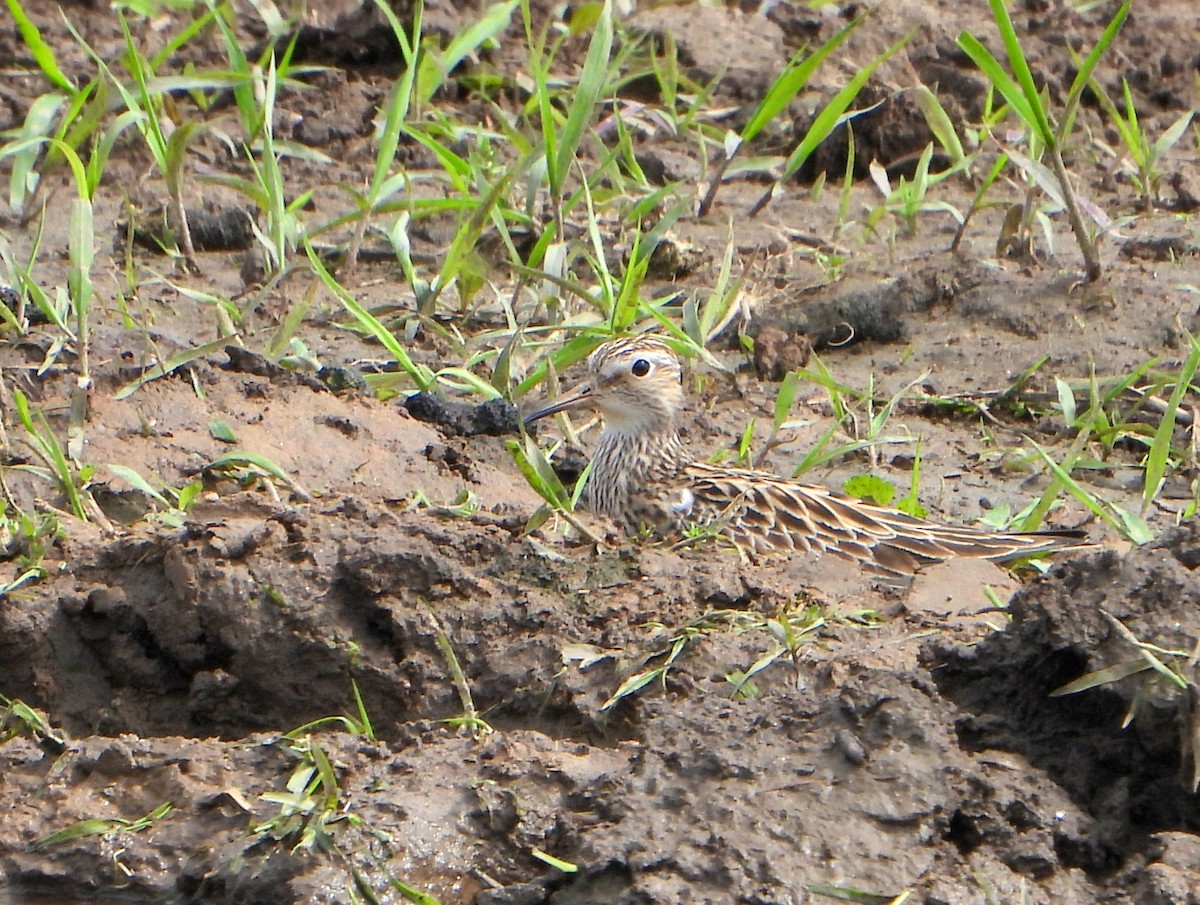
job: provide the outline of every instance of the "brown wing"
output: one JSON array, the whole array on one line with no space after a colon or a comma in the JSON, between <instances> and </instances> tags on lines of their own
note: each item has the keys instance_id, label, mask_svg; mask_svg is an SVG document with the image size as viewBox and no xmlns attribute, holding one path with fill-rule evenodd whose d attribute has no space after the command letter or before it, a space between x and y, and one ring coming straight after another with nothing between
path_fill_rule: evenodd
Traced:
<instances>
[{"instance_id":1,"label":"brown wing","mask_svg":"<svg viewBox=\"0 0 1200 905\"><path fill-rule=\"evenodd\" d=\"M694 495L696 520L718 523L731 539L757 552L769 549L786 551L829 552L874 565L883 571L901 574L914 572L923 563L941 561L957 556L1005 561L1052 550L1080 546L1082 532L992 533L934 523L892 509L876 506L816 486L780 479L768 474L696 463L685 469Z\"/></svg>"}]
</instances>

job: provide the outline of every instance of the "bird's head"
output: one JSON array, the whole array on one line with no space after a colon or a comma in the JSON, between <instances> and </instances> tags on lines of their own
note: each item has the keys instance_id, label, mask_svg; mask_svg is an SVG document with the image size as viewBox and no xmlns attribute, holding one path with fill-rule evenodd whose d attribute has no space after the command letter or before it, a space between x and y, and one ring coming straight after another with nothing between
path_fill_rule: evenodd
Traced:
<instances>
[{"instance_id":1,"label":"bird's head","mask_svg":"<svg viewBox=\"0 0 1200 905\"><path fill-rule=\"evenodd\" d=\"M682 371L678 360L668 345L657 337L643 335L608 342L598 347L588 359L589 376L586 382L565 394L553 403L529 415L525 420L526 425L557 412L589 407L601 411L607 430L622 432L640 432L670 429L683 405Z\"/></svg>"}]
</instances>

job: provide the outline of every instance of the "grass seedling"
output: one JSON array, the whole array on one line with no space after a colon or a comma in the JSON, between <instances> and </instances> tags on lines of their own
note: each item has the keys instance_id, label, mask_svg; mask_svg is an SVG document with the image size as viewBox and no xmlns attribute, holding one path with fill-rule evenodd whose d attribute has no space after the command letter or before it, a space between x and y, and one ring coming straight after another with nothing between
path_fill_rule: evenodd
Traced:
<instances>
[{"instance_id":1,"label":"grass seedling","mask_svg":"<svg viewBox=\"0 0 1200 905\"><path fill-rule=\"evenodd\" d=\"M33 412L24 393L14 388L12 392L14 405L19 420L25 429L27 445L42 462L42 466L22 465L10 467L31 472L51 482L64 497L72 514L82 521L88 521L92 512L98 511L87 487L94 470L91 466L77 467L69 458L63 444L58 440L42 412Z\"/></svg>"},{"instance_id":2,"label":"grass seedling","mask_svg":"<svg viewBox=\"0 0 1200 905\"><path fill-rule=\"evenodd\" d=\"M203 472L206 477L231 476L239 485L249 485L262 482L269 492L278 500L278 494L272 481L277 481L285 486L297 497L306 502L312 502L312 496L279 466L263 456L251 453L236 451L218 457L204 467Z\"/></svg>"},{"instance_id":3,"label":"grass seedling","mask_svg":"<svg viewBox=\"0 0 1200 905\"><path fill-rule=\"evenodd\" d=\"M478 713L475 707L469 685L449 638L432 610L428 610L427 615L434 629L436 642L445 659L451 674L451 678L463 708L462 716L444 719L440 721L450 726L468 731L473 738L479 739L493 733L493 729Z\"/></svg>"},{"instance_id":4,"label":"grass seedling","mask_svg":"<svg viewBox=\"0 0 1200 905\"><path fill-rule=\"evenodd\" d=\"M872 180L884 197L884 203L867 218L867 228L873 230L883 216L889 213L899 217L904 226L905 235L912 236L916 234L918 216L926 213L947 213L961 225L965 217L949 202L929 199L928 192L931 187L954 173L952 169L931 176L929 172L934 148L933 143L929 143L920 155L912 179L900 176L896 188L891 186L886 170L877 162L872 162L869 168Z\"/></svg>"},{"instance_id":5,"label":"grass seedling","mask_svg":"<svg viewBox=\"0 0 1200 905\"><path fill-rule=\"evenodd\" d=\"M1064 162L1063 152L1074 123L1080 97L1101 58L1113 42L1132 6L1132 0L1125 0L1096 44L1081 65L1055 123L1047 102L1037 88L1004 0L988 0L1004 44L1012 75L1008 73L975 36L963 31L958 38L958 45L985 74L995 89L1019 117L1050 159L1053 177L1084 260L1086 281L1095 282L1102 272L1096 241L1087 228Z\"/></svg>"},{"instance_id":6,"label":"grass seedling","mask_svg":"<svg viewBox=\"0 0 1200 905\"><path fill-rule=\"evenodd\" d=\"M1088 82L1090 88L1119 134L1129 158L1126 163L1133 181L1141 196L1141 207L1148 212L1159 201L1159 188L1162 176L1161 163L1163 157L1185 134L1196 112L1189 110L1179 117L1156 139L1152 140L1140 124L1127 80L1122 79L1125 114L1121 114L1113 101L1094 75Z\"/></svg>"},{"instance_id":7,"label":"grass seedling","mask_svg":"<svg viewBox=\"0 0 1200 905\"><path fill-rule=\"evenodd\" d=\"M66 750L67 742L63 736L52 728L46 715L18 699L12 699L0 694L0 705L3 709L0 713L0 746L17 737L32 739L45 749L59 755Z\"/></svg>"},{"instance_id":8,"label":"grass seedling","mask_svg":"<svg viewBox=\"0 0 1200 905\"><path fill-rule=\"evenodd\" d=\"M533 84L533 107L536 112L541 156L556 226L556 236L560 240L565 237L565 210L571 206L562 204L563 190L588 126L608 82L614 33L612 0L606 0L599 6L587 54L578 80L571 94L565 121L560 120L554 105L550 67L554 54L546 48L546 32L535 38L534 17L529 0L522 0L521 7L530 54L529 69Z\"/></svg>"},{"instance_id":9,"label":"grass seedling","mask_svg":"<svg viewBox=\"0 0 1200 905\"><path fill-rule=\"evenodd\" d=\"M330 292L354 318L363 332L375 338L393 357L396 362L412 379L418 389L423 391L429 389L435 381L435 375L426 365L415 363L398 339L373 315L360 305L338 282L330 273L311 244L306 239L304 246L314 272Z\"/></svg>"},{"instance_id":10,"label":"grass seedling","mask_svg":"<svg viewBox=\"0 0 1200 905\"><path fill-rule=\"evenodd\" d=\"M254 179L247 179L231 175L211 175L204 177L204 181L225 186L244 195L264 213L266 224L265 232L252 222L255 235L273 274L277 276L284 271L290 254L305 240L306 232L300 212L312 197L313 189L299 193L289 200L281 164L285 156L302 157L317 163L333 163L326 155L295 143L278 139L274 133L274 116L280 82L288 81L285 74L291 72L290 59L295 40L278 60L272 47L263 66L253 67L243 53L233 29L222 7L215 19L220 29L234 76L233 91L244 134L243 149Z\"/></svg>"},{"instance_id":11,"label":"grass seedling","mask_svg":"<svg viewBox=\"0 0 1200 905\"><path fill-rule=\"evenodd\" d=\"M483 46L494 44L496 40L507 28L521 0L506 0L484 8L481 17L455 34L443 50L427 43L423 47L416 82L416 104L418 111L425 108L453 70L469 56L476 53ZM406 53L406 64L411 65L411 58ZM378 6L385 6L380 0L376 0ZM415 15L420 16L419 8ZM414 38L414 45L419 42Z\"/></svg>"},{"instance_id":12,"label":"grass seedling","mask_svg":"<svg viewBox=\"0 0 1200 905\"><path fill-rule=\"evenodd\" d=\"M175 227L179 229L181 246L187 266L196 270L195 255L183 202L182 179L187 147L199 128L199 123L190 120L176 126L168 132L164 130L163 94L150 90L154 74L148 60L138 51L124 15L118 12L118 18L125 41L126 51L124 61L134 80L136 91L132 91L115 76L107 64L83 38L67 19L66 24L74 38L97 65L104 76L119 92L129 115L122 127L133 124L141 134L151 155L166 184Z\"/></svg>"},{"instance_id":13,"label":"grass seedling","mask_svg":"<svg viewBox=\"0 0 1200 905\"><path fill-rule=\"evenodd\" d=\"M684 334L690 339L696 354L701 353L713 339L725 330L735 317L744 313L742 303L742 280L732 280L732 274L735 246L732 222L729 236L716 282L711 291L703 299L698 295L692 295L684 303L682 310L682 326Z\"/></svg>"},{"instance_id":14,"label":"grass seedling","mask_svg":"<svg viewBox=\"0 0 1200 905\"><path fill-rule=\"evenodd\" d=\"M7 247L1 251L5 266L16 278L19 299L29 295L47 316L66 336L56 342L52 348L73 339L77 357L77 380L71 394L71 413L68 432L68 445L76 456L82 448L82 426L87 414L87 396L91 386L89 346L90 313L94 292L92 272L95 256L93 197L98 177L93 181L78 155L60 139L31 139L28 144L47 143L69 163L78 193L69 207L67 242L67 287L58 287L53 300L41 287L32 272L41 244L45 216L39 221L28 262L23 268L17 268ZM17 312L8 312L4 319L21 333L27 328L24 309L19 302ZM6 146L0 156L22 154L23 145Z\"/></svg>"},{"instance_id":15,"label":"grass seedling","mask_svg":"<svg viewBox=\"0 0 1200 905\"><path fill-rule=\"evenodd\" d=\"M48 551L65 533L57 516L53 511L33 514L25 512L7 500L0 500L0 550L5 558L13 561L15 565L12 579L0 586L0 598L15 591L23 586L40 580L46 576L47 570L42 563Z\"/></svg>"},{"instance_id":16,"label":"grass seedling","mask_svg":"<svg viewBox=\"0 0 1200 905\"><path fill-rule=\"evenodd\" d=\"M10 177L10 205L14 212L26 217L41 184L41 175L36 168L40 154L45 151L44 170L62 162L61 153L52 143L59 140L75 152L94 133L106 111L107 93L103 82L93 81L78 90L59 67L52 48L46 43L18 0L5 1L25 45L44 76L56 90L41 95L32 102L20 129L9 133L14 139L0 153L14 156ZM21 149L14 153L9 150L15 145ZM49 146L42 143L51 139Z\"/></svg>"},{"instance_id":17,"label":"grass seedling","mask_svg":"<svg viewBox=\"0 0 1200 905\"><path fill-rule=\"evenodd\" d=\"M805 368L797 372L798 377L810 380L825 389L834 414L834 422L830 428L809 450L793 472L792 477L797 477L813 467L865 450L871 458L872 469L877 466L878 448L885 445L913 443L913 438L905 435L887 435L884 430L895 409L906 396L929 375L923 374L902 388L876 410L873 384L865 391L855 390L837 381L815 354L811 360L816 369ZM867 428L864 435L859 435L852 406L861 404L867 408ZM853 435L850 440L829 448L838 431L850 424Z\"/></svg>"},{"instance_id":18,"label":"grass seedling","mask_svg":"<svg viewBox=\"0 0 1200 905\"><path fill-rule=\"evenodd\" d=\"M745 670L737 670L725 676L726 681L732 686L731 697L737 700L743 700L756 696L758 692L754 677L785 656L798 666L802 652L828 624L824 609L802 598L796 606L789 608L781 607L773 618L759 617L755 614L746 614L751 620L739 626L738 631L758 630L766 632L772 640L772 645ZM797 668L796 679L797 687L802 681Z\"/></svg>"},{"instance_id":19,"label":"grass seedling","mask_svg":"<svg viewBox=\"0 0 1200 905\"><path fill-rule=\"evenodd\" d=\"M1141 513L1143 519L1160 491L1167 472L1168 461L1171 456L1171 444L1176 426L1176 417L1187 393L1194 389L1192 383L1200 364L1200 338L1189 335L1191 350L1181 369L1153 437L1145 462L1143 489L1143 501ZM1197 429L1194 423L1191 429Z\"/></svg>"},{"instance_id":20,"label":"grass seedling","mask_svg":"<svg viewBox=\"0 0 1200 905\"><path fill-rule=\"evenodd\" d=\"M602 542L574 516L574 511L587 480L588 469L581 477L573 492L568 491L554 470L547 455L531 437L525 436L522 443L511 439L506 445L518 468L529 484L545 501L545 505L532 515L525 527L525 533L533 531L547 520L552 514L557 513L591 543L598 544Z\"/></svg>"},{"instance_id":21,"label":"grass seedling","mask_svg":"<svg viewBox=\"0 0 1200 905\"><path fill-rule=\"evenodd\" d=\"M285 749L298 760L282 792L265 792L259 797L262 801L279 806L278 815L251 827L251 833L282 841L295 839L292 852L303 849L325 851L335 848L330 829L333 824L345 820L358 820L348 813L342 813L341 792L333 767L324 749L308 734L296 737L285 736Z\"/></svg>"},{"instance_id":22,"label":"grass seedling","mask_svg":"<svg viewBox=\"0 0 1200 905\"><path fill-rule=\"evenodd\" d=\"M108 463L104 468L136 490L145 495L161 508L152 519L169 527L177 527L182 524L187 512L203 492L203 483L194 481L185 485L177 491L167 488L157 489L133 468L119 463Z\"/></svg>"},{"instance_id":23,"label":"grass seedling","mask_svg":"<svg viewBox=\"0 0 1200 905\"><path fill-rule=\"evenodd\" d=\"M373 726L356 682L351 678L351 689L355 704L356 715L342 715L319 718L285 733L284 738L298 740L314 731L328 726L339 727L352 736L374 743L377 739Z\"/></svg>"},{"instance_id":24,"label":"grass seedling","mask_svg":"<svg viewBox=\"0 0 1200 905\"><path fill-rule=\"evenodd\" d=\"M229 334L195 347L184 350L166 359L151 365L135 378L115 391L114 398L118 400L126 398L148 383L174 373L200 359L224 349L234 338L236 334Z\"/></svg>"},{"instance_id":25,"label":"grass seedling","mask_svg":"<svg viewBox=\"0 0 1200 905\"><path fill-rule=\"evenodd\" d=\"M652 683L659 682L665 691L667 673L689 644L711 628L715 614L710 612L680 630L669 639L669 647L651 654L642 661L643 666L650 661L662 657L662 662L652 668L640 670L626 678L600 708L602 712L609 711L623 700L635 695Z\"/></svg>"}]
</instances>

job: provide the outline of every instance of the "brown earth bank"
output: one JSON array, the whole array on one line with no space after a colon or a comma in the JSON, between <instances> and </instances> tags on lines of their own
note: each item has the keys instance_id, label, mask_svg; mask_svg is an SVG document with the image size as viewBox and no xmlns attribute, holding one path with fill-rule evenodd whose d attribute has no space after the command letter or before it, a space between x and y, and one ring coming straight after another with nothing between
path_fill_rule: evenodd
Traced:
<instances>
[{"instance_id":1,"label":"brown earth bank","mask_svg":"<svg viewBox=\"0 0 1200 905\"><path fill-rule=\"evenodd\" d=\"M345 328L346 313L305 270L260 285L261 266L228 250L254 243L239 195L189 181L188 206L219 214L210 232L198 229L201 274L177 271L153 250L166 189L138 144L118 143L95 202L99 243L90 400L81 460L93 465L91 521L76 521L16 438L13 392L20 389L65 437L76 363L72 346L46 325L1 341L4 493L9 506L62 525L38 552L18 537L9 546L14 578L36 552L47 573L0 597L0 693L45 715L9 708L0 736L0 902L156 902L727 903L887 902L1200 904L1196 652L1200 637L1200 528L1182 519L1195 497L1194 390L1178 414L1181 455L1145 515L1158 540L1133 549L1073 497L1050 514L1053 527L1085 527L1097 547L1065 555L1035 579L969 561L933 566L903 585L883 584L838 560L743 561L731 550L634 542L589 521L605 543L586 544L559 518L524 532L539 502L507 452L516 412L383 400L368 389L391 366L383 349ZM686 440L699 457L732 452L751 417L770 425L779 379L815 349L840 385L869 389L838 440L861 440L879 407L898 395L883 441L805 475L832 486L867 470L907 487L919 446L921 500L938 520L957 522L1038 498L1052 482L1032 444L1062 453L1075 431L1053 407L1064 381L1117 380L1135 370L1178 375L1199 325L1194 135L1165 154L1161 204L1141 212L1115 132L1088 99L1069 161L1086 199L1123 223L1103 241L1104 281L1081 285L1077 252L1059 216L1027 257L996 257L1006 204L979 211L953 254L954 221L931 213L916 225L862 226L882 198L865 177L873 160L898 180L933 137L908 89L929 84L961 129L981 118L987 85L954 41L964 28L1000 47L986 4L904 0L876 10L752 153L787 153L822 98L916 25L917 36L867 85L848 200L808 184L824 170L834 184L846 168L844 141L828 143L762 215L746 215L767 184L731 180L709 214L676 222L670 264L651 273L643 294L712 292L728 247L745 287L753 356L724 334L710 362L689 364ZM312 190L311 223L334 219L371 175L376 118L401 67L385 21L372 5L328 1L306 5L295 60L327 67L281 90L277 128L333 161L286 160L288 187ZM717 84L705 110L718 128L737 128L797 48L826 40L862 9L781 2L753 8L645 4L625 19L620 39L672 37L688 77ZM1125 77L1151 135L1195 105L1200 56L1193 3L1141 0L1097 75L1115 98ZM1067 47L1091 47L1118 6L1024 1L1013 12L1038 82L1059 103L1076 73ZM512 334L499 303L412 324L410 355L435 370L505 346ZM497 112L471 93L471 76L511 75L502 110L519 106L526 63L518 19L495 48L482 50L434 100L435 112L491 127ZM805 384L765 466L789 474L842 413L824 388ZM347 288L365 307L400 314L420 307L388 244L370 241ZM1077 477L1091 492L1134 513L1141 507L1145 444L1119 442ZM16 129L45 85L15 27L0 27L0 124ZM714 161L683 136L647 127L637 137L641 168L702 191ZM71 186L61 171L47 173L41 283L64 286ZM251 173L218 134L235 129L228 97L210 107L190 160L197 175ZM63 12L105 60L117 59L123 39L112 11L73 2ZM95 73L56 10L26 6L72 79ZM288 369L264 352L303 297L301 339L323 369ZM448 214L411 231L412 261L431 275L460 224ZM121 466L173 488L197 480L204 490L186 513L156 506ZM181 48L171 71L227 67L218 37L201 35ZM479 10L431 2L425 30L447 43ZM478 249L502 298L518 284L499 241L485 230ZM139 21L138 41L151 53L189 20L181 12ZM10 211L0 229L19 260L34 245L34 225ZM404 142L399 161L416 180L440 164L424 144ZM129 392L152 364L207 342L211 348ZM939 197L965 212L978 186L964 178L940 184ZM248 51L266 46L266 27L239 7L239 39ZM572 73L586 55L586 37L567 40L555 65ZM660 105L657 88L638 78L622 87L623 100ZM619 269L630 238L605 220L604 246ZM242 461L213 466L234 449L269 459L285 478ZM513 369L529 372L546 352L535 346L515 351ZM237 299L236 337L208 298ZM1095 688L1051 694L1100 669ZM1044 358L1040 371L1014 395L1014 380Z\"/></svg>"}]
</instances>

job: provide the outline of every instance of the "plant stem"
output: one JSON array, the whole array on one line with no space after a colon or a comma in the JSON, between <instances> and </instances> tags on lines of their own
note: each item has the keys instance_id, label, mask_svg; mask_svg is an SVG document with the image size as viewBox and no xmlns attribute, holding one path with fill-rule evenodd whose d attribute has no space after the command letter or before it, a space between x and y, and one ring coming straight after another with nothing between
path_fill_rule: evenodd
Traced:
<instances>
[{"instance_id":1,"label":"plant stem","mask_svg":"<svg viewBox=\"0 0 1200 905\"><path fill-rule=\"evenodd\" d=\"M1058 143L1049 149L1053 170L1061 188L1069 222L1084 258L1086 282L1091 283L1097 281L1103 273L1095 240L1089 234L1081 213L1063 161Z\"/></svg>"}]
</instances>

